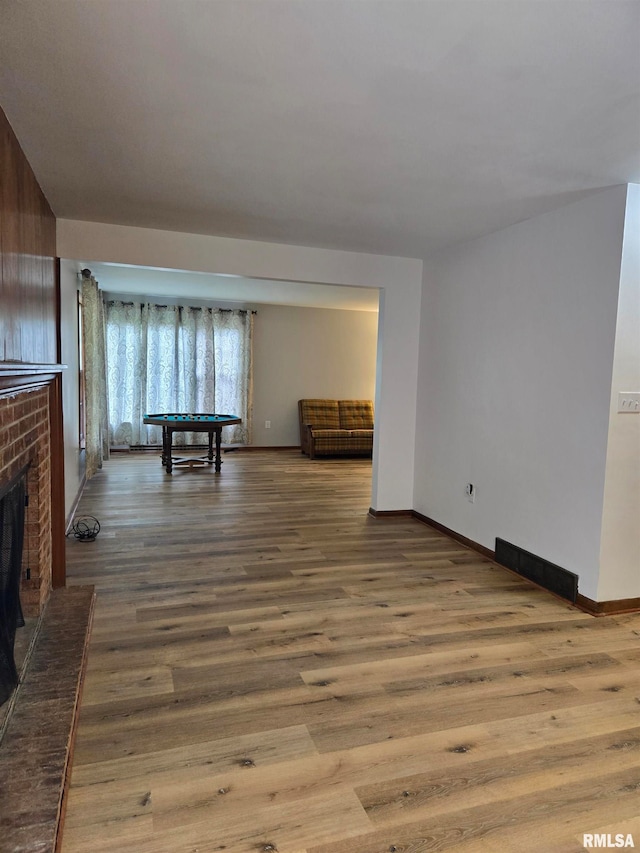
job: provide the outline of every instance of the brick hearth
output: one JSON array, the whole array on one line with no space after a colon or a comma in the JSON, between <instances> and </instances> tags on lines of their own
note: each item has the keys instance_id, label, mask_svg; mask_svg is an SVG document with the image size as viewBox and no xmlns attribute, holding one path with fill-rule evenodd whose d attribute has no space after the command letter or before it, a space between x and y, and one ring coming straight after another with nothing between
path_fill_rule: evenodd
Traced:
<instances>
[{"instance_id":1,"label":"brick hearth","mask_svg":"<svg viewBox=\"0 0 640 853\"><path fill-rule=\"evenodd\" d=\"M31 853L53 853L58 848L79 699L94 598L93 587L63 588L65 575L64 556L64 486L61 473L62 461L60 376L57 366L0 363L0 483L10 482L28 464L27 481L28 495L20 597L27 624L16 635L16 657L21 681L9 700L0 709L0 827L3 833L0 848Z\"/></svg>"}]
</instances>

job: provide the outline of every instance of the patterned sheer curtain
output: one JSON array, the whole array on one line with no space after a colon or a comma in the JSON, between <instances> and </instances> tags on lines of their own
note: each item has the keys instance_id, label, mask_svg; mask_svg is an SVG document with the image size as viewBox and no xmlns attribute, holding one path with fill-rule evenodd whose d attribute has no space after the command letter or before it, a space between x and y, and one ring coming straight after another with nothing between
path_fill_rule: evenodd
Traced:
<instances>
[{"instance_id":1,"label":"patterned sheer curtain","mask_svg":"<svg viewBox=\"0 0 640 853\"><path fill-rule=\"evenodd\" d=\"M106 305L106 339L109 400L109 437L113 445L141 446L162 444L161 427L143 425L144 413L181 412L203 412L238 415L243 424L223 428L222 442L248 444L251 437L253 312L167 305L137 304L113 300ZM175 444L194 444L203 442L202 435L195 433L175 433Z\"/></svg>"},{"instance_id":2,"label":"patterned sheer curtain","mask_svg":"<svg viewBox=\"0 0 640 853\"><path fill-rule=\"evenodd\" d=\"M91 478L109 455L106 372L104 301L96 280L89 270L82 270L82 328L84 355L85 385L85 428L86 478Z\"/></svg>"}]
</instances>

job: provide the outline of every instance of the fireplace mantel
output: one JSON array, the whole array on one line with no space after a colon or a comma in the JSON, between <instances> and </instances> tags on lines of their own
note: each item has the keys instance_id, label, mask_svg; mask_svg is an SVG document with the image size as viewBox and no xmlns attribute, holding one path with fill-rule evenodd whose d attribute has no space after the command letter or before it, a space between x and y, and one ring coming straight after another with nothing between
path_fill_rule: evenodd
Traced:
<instances>
[{"instance_id":1,"label":"fireplace mantel","mask_svg":"<svg viewBox=\"0 0 640 853\"><path fill-rule=\"evenodd\" d=\"M66 369L66 365L60 364L36 364L20 362L0 362L0 394L13 393L40 385L44 385L52 381Z\"/></svg>"}]
</instances>

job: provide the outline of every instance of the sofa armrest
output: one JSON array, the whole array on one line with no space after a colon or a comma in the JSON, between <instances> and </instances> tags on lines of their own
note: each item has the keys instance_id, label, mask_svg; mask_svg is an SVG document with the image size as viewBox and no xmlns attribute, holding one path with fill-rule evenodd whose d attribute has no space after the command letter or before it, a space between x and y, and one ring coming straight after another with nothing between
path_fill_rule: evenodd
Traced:
<instances>
[{"instance_id":1,"label":"sofa armrest","mask_svg":"<svg viewBox=\"0 0 640 853\"><path fill-rule=\"evenodd\" d=\"M306 448L310 459L315 459L315 446L313 434L313 424L305 424L306 440Z\"/></svg>"}]
</instances>

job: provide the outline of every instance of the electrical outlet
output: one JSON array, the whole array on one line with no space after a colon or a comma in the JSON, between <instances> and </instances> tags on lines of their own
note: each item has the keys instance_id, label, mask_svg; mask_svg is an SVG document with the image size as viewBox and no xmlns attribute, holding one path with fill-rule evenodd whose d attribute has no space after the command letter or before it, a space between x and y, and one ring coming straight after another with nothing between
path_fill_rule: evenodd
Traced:
<instances>
[{"instance_id":1,"label":"electrical outlet","mask_svg":"<svg viewBox=\"0 0 640 853\"><path fill-rule=\"evenodd\" d=\"M265 427L266 429L270 429L271 427L271 421L269 420L265 420Z\"/></svg>"},{"instance_id":2,"label":"electrical outlet","mask_svg":"<svg viewBox=\"0 0 640 853\"><path fill-rule=\"evenodd\" d=\"M619 392L618 397L618 413L636 413L640 414L640 392Z\"/></svg>"},{"instance_id":3,"label":"electrical outlet","mask_svg":"<svg viewBox=\"0 0 640 853\"><path fill-rule=\"evenodd\" d=\"M467 483L465 491L466 495L469 502L475 502L476 491L476 487L471 483Z\"/></svg>"}]
</instances>

